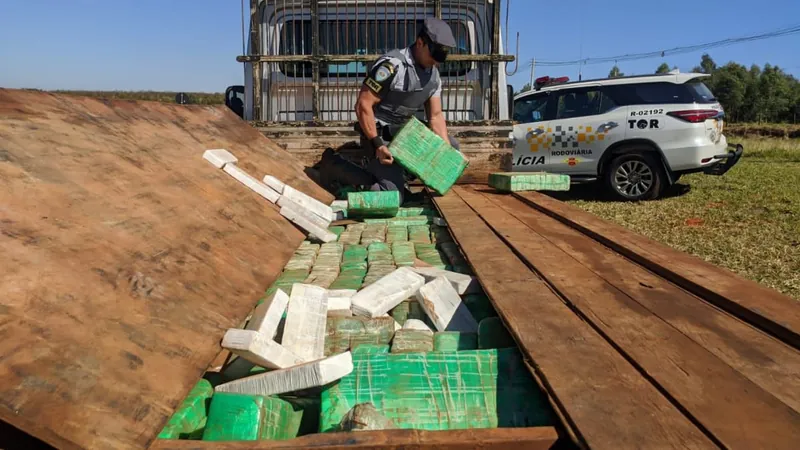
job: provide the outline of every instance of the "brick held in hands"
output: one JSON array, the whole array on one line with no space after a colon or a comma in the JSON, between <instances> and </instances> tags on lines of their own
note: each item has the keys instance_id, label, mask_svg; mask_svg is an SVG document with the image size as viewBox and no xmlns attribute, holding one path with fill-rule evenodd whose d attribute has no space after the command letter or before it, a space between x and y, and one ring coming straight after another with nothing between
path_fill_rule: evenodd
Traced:
<instances>
[{"instance_id":1,"label":"brick held in hands","mask_svg":"<svg viewBox=\"0 0 800 450\"><path fill-rule=\"evenodd\" d=\"M415 118L413 116L395 136L388 148L397 162L407 170L415 175L427 186L444 195L460 177L470 162L465 156Z\"/></svg>"},{"instance_id":2,"label":"brick held in hands","mask_svg":"<svg viewBox=\"0 0 800 450\"><path fill-rule=\"evenodd\" d=\"M245 328L247 330L255 331L273 340L277 332L279 323L285 312L289 301L289 297L283 290L279 289L261 304L259 304L255 309Z\"/></svg>"},{"instance_id":3,"label":"brick held in hands","mask_svg":"<svg viewBox=\"0 0 800 450\"><path fill-rule=\"evenodd\" d=\"M275 369L290 367L303 362L303 358L267 337L254 331L238 329L229 329L224 336L222 343L222 347L227 349L238 356L247 360L258 366Z\"/></svg>"},{"instance_id":4,"label":"brick held in hands","mask_svg":"<svg viewBox=\"0 0 800 450\"><path fill-rule=\"evenodd\" d=\"M536 191L569 191L570 187L570 179L569 175L561 174L555 174L544 172L538 172L534 173L493 173L489 175L489 185L497 190L507 192Z\"/></svg>"},{"instance_id":5,"label":"brick held in hands","mask_svg":"<svg viewBox=\"0 0 800 450\"><path fill-rule=\"evenodd\" d=\"M476 278L472 276L431 267L427 268L412 268L413 271L425 277L427 283L438 277L445 277L453 286L459 295L463 295L477 293L481 293L482 289Z\"/></svg>"},{"instance_id":6,"label":"brick held in hands","mask_svg":"<svg viewBox=\"0 0 800 450\"><path fill-rule=\"evenodd\" d=\"M287 311L282 341L285 347L300 357L304 361L313 361L324 357L324 347L325 329L328 305L328 293L325 288L298 283L293 285Z\"/></svg>"},{"instance_id":7,"label":"brick held in hands","mask_svg":"<svg viewBox=\"0 0 800 450\"><path fill-rule=\"evenodd\" d=\"M286 205L281 207L280 214L282 215L310 234L314 238L324 242L332 242L337 240L337 235L331 232L327 229L327 225L321 227L313 220L320 220L309 218L309 216L315 216L314 214L298 208L295 205L287 203Z\"/></svg>"},{"instance_id":8,"label":"brick held in hands","mask_svg":"<svg viewBox=\"0 0 800 450\"><path fill-rule=\"evenodd\" d=\"M400 203L399 191L365 191L363 192L352 192L348 193L348 217L394 217L399 209Z\"/></svg>"},{"instance_id":9,"label":"brick held in hands","mask_svg":"<svg viewBox=\"0 0 800 450\"><path fill-rule=\"evenodd\" d=\"M377 317L382 315L416 293L424 283L424 278L407 268L400 268L374 282L356 294L352 299L352 307L354 314L369 317Z\"/></svg>"},{"instance_id":10,"label":"brick held in hands","mask_svg":"<svg viewBox=\"0 0 800 450\"><path fill-rule=\"evenodd\" d=\"M458 293L446 277L438 277L421 287L417 293L417 298L423 309L439 331L477 332L478 325L466 306L462 301Z\"/></svg>"},{"instance_id":11,"label":"brick held in hands","mask_svg":"<svg viewBox=\"0 0 800 450\"><path fill-rule=\"evenodd\" d=\"M262 373L219 385L215 388L215 392L226 392L253 395L269 396L287 393L326 385L340 379L353 371L352 354L348 351L331 357L317 360L286 369Z\"/></svg>"},{"instance_id":12,"label":"brick held in hands","mask_svg":"<svg viewBox=\"0 0 800 450\"><path fill-rule=\"evenodd\" d=\"M285 183L270 175L265 175L262 182L280 194L284 194L284 190L286 186Z\"/></svg>"},{"instance_id":13,"label":"brick held in hands","mask_svg":"<svg viewBox=\"0 0 800 450\"><path fill-rule=\"evenodd\" d=\"M238 159L232 154L228 151L224 149L209 149L204 152L203 158L219 169L223 169L226 164L234 164L238 162Z\"/></svg>"},{"instance_id":14,"label":"brick held in hands","mask_svg":"<svg viewBox=\"0 0 800 450\"><path fill-rule=\"evenodd\" d=\"M276 203L280 197L278 193L261 182L248 174L244 170L233 164L226 164L223 168L223 170L235 179L264 198L273 203Z\"/></svg>"}]
</instances>

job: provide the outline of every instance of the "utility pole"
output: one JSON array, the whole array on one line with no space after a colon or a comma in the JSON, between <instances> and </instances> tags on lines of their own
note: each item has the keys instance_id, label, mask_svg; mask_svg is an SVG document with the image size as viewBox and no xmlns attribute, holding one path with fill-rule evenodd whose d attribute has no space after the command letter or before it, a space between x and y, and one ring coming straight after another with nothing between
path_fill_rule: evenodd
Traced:
<instances>
[{"instance_id":1,"label":"utility pole","mask_svg":"<svg viewBox=\"0 0 800 450\"><path fill-rule=\"evenodd\" d=\"M529 88L531 90L533 90L534 86L535 71L536 61L534 57L531 62L531 66Z\"/></svg>"}]
</instances>

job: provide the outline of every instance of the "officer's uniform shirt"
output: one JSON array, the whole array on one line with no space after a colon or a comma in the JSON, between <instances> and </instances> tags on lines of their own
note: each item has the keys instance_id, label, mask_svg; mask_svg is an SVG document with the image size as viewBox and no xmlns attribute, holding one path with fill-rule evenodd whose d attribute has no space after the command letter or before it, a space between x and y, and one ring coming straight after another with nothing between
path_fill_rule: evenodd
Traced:
<instances>
[{"instance_id":1,"label":"officer's uniform shirt","mask_svg":"<svg viewBox=\"0 0 800 450\"><path fill-rule=\"evenodd\" d=\"M388 125L392 130L392 134L413 115L422 108L430 98L441 96L442 84L438 69L434 67L426 69L416 64L413 58L411 47L403 49L394 50L380 57L373 66L364 82L365 86L382 99L374 108L375 119L382 125Z\"/></svg>"}]
</instances>

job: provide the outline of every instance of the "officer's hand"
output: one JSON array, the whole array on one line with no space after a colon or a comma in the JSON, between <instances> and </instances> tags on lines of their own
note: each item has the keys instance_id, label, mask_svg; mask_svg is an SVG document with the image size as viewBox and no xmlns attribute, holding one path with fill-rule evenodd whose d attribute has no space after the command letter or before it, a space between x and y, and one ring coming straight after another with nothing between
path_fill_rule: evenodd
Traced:
<instances>
[{"instance_id":1,"label":"officer's hand","mask_svg":"<svg viewBox=\"0 0 800 450\"><path fill-rule=\"evenodd\" d=\"M393 162L393 156L386 145L379 147L376 151L376 157L381 164L387 165L391 165Z\"/></svg>"}]
</instances>

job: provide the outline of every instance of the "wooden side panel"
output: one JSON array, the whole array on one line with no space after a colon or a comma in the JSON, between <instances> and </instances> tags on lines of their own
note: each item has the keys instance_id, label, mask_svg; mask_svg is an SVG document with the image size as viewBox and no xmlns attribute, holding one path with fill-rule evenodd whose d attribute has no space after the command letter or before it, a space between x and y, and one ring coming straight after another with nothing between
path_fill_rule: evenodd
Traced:
<instances>
[{"instance_id":1,"label":"wooden side panel","mask_svg":"<svg viewBox=\"0 0 800 450\"><path fill-rule=\"evenodd\" d=\"M201 158L205 149L226 148L239 158L241 167L257 178L272 173L322 201L332 198L304 175L301 165L224 107L166 105L147 102L105 101L24 91L0 90L0 337L0 419L61 448L146 448L216 355L224 329L240 323L305 235L278 214L278 209Z\"/></svg>"},{"instance_id":2,"label":"wooden side panel","mask_svg":"<svg viewBox=\"0 0 800 450\"><path fill-rule=\"evenodd\" d=\"M491 229L459 196L459 186L445 196L434 198L435 203L447 221L453 234L496 309L536 373L558 405L560 414L565 418L582 446L601 449L644 448L716 448L714 444L601 336L579 317L498 238Z\"/></svg>"},{"instance_id":3,"label":"wooden side panel","mask_svg":"<svg viewBox=\"0 0 800 450\"><path fill-rule=\"evenodd\" d=\"M512 196L491 196L492 200L506 212L523 222L533 231L551 243L563 253L553 250L553 254L566 254L625 295L634 299L648 310L707 350L787 405L800 413L800 352L786 344L709 304L607 248L602 244L535 209Z\"/></svg>"},{"instance_id":4,"label":"wooden side panel","mask_svg":"<svg viewBox=\"0 0 800 450\"><path fill-rule=\"evenodd\" d=\"M445 450L499 449L514 448L536 450L545 450L553 448L558 438L556 431L553 427L538 427L536 428L513 428L475 429L443 431L403 430L369 431L315 434L285 441L223 442L205 442L197 441L157 440L151 448L155 450L196 450L217 449L224 450L251 449L274 450L309 448L328 450L387 449L422 450L422 449Z\"/></svg>"},{"instance_id":5,"label":"wooden side panel","mask_svg":"<svg viewBox=\"0 0 800 450\"><path fill-rule=\"evenodd\" d=\"M536 192L514 194L533 206L588 235L617 252L627 257L694 294L762 329L800 350L800 305L792 299L776 291L742 278L731 272L711 264L691 255L676 250L552 198Z\"/></svg>"},{"instance_id":6,"label":"wooden side panel","mask_svg":"<svg viewBox=\"0 0 800 450\"><path fill-rule=\"evenodd\" d=\"M539 212L524 214L530 207L515 198L489 191L462 189L459 194L521 257L553 286L580 315L584 317L657 384L692 417L726 447L756 448L761 447L794 449L800 440L800 414L793 410L642 305L637 298L629 296L582 264L570 255L586 253L589 249L580 247L581 241L591 241L589 237L571 236L577 248L573 251L562 250L552 243L562 232L563 225L556 222L548 238L526 225L537 221L537 216L553 221ZM621 271L633 263L622 261ZM681 314L680 305L674 307L676 315ZM711 314L726 315L718 310Z\"/></svg>"}]
</instances>

